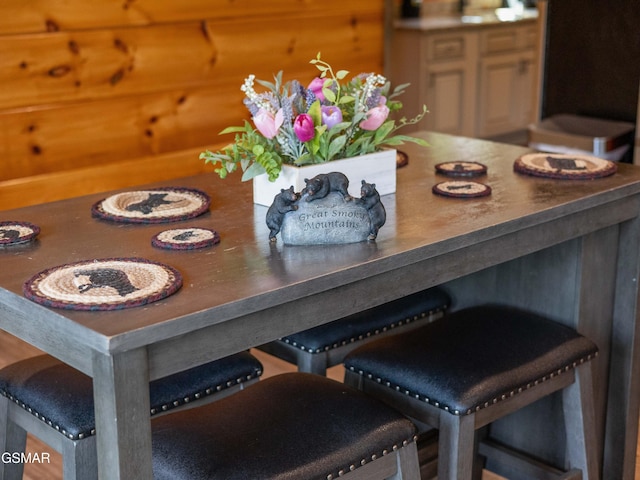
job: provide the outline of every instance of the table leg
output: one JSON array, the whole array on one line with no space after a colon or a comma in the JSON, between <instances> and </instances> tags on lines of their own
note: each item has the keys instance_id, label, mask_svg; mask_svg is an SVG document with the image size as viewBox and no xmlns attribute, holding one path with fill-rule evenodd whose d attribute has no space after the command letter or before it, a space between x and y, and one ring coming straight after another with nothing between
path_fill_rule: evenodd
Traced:
<instances>
[{"instance_id":1,"label":"table leg","mask_svg":"<svg viewBox=\"0 0 640 480\"><path fill-rule=\"evenodd\" d=\"M628 480L633 480L635 476L635 466L637 443L640 400L640 359L637 349L637 343L640 338L640 325L638 321L638 281L640 273L640 218L636 218L621 225L619 241L615 304L614 308L609 381L603 471L607 477Z\"/></svg>"},{"instance_id":2,"label":"table leg","mask_svg":"<svg viewBox=\"0 0 640 480\"><path fill-rule=\"evenodd\" d=\"M99 478L111 480L147 480L152 480L151 451L150 405L149 394L149 376L146 349L140 349L119 353L113 356L94 354L93 365Z\"/></svg>"}]
</instances>

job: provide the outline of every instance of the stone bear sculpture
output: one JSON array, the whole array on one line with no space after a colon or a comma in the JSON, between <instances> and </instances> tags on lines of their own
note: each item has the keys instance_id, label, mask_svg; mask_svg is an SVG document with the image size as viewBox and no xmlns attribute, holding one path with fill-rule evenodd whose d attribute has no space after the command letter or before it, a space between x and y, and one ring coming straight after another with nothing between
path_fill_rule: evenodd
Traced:
<instances>
[{"instance_id":1,"label":"stone bear sculpture","mask_svg":"<svg viewBox=\"0 0 640 480\"><path fill-rule=\"evenodd\" d=\"M269 208L266 215L266 222L269 229L270 229L269 240L275 243L276 239L276 236L280 231L285 214L298 209L296 203L300 196L298 193L294 192L293 185L288 189L281 189L281 192L274 197L274 201Z\"/></svg>"},{"instance_id":2,"label":"stone bear sculpture","mask_svg":"<svg viewBox=\"0 0 640 480\"><path fill-rule=\"evenodd\" d=\"M380 200L380 196L375 188L375 184L370 184L363 180L362 179L361 192L361 197L357 201L357 203L365 208L368 213L371 225L368 240L375 240L379 230L386 222L386 211Z\"/></svg>"},{"instance_id":3,"label":"stone bear sculpture","mask_svg":"<svg viewBox=\"0 0 640 480\"><path fill-rule=\"evenodd\" d=\"M339 172L333 172L326 174L319 174L311 179L304 179L306 186L301 193L306 196L306 201L308 202L326 197L331 192L335 191L340 193L346 201L350 201L353 198L349 195L348 190L349 180L345 175Z\"/></svg>"}]
</instances>

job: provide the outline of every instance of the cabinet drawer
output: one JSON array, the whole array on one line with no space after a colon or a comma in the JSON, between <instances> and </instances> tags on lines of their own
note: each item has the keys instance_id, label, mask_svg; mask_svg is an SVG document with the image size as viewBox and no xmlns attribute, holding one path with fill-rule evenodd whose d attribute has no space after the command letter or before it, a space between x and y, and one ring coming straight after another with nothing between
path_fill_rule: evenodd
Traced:
<instances>
[{"instance_id":1,"label":"cabinet drawer","mask_svg":"<svg viewBox=\"0 0 640 480\"><path fill-rule=\"evenodd\" d=\"M517 29L497 29L481 33L481 40L482 52L486 54L506 52L508 51L517 50L519 46L519 33Z\"/></svg>"},{"instance_id":2,"label":"cabinet drawer","mask_svg":"<svg viewBox=\"0 0 640 480\"><path fill-rule=\"evenodd\" d=\"M427 60L451 60L464 58L466 49L465 37L462 35L458 35L454 36L443 36L429 37L427 40Z\"/></svg>"}]
</instances>

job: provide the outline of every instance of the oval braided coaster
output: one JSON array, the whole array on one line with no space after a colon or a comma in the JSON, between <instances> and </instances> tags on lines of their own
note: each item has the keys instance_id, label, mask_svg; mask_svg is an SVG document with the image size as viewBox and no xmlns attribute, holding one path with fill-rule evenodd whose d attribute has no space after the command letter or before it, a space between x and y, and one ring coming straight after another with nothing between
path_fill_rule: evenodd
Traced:
<instances>
[{"instance_id":1,"label":"oval braided coaster","mask_svg":"<svg viewBox=\"0 0 640 480\"><path fill-rule=\"evenodd\" d=\"M92 215L97 218L124 223L165 223L185 220L201 215L209 209L210 203L210 198L206 193L196 189L173 187L126 192L112 195L92 205Z\"/></svg>"},{"instance_id":2,"label":"oval braided coaster","mask_svg":"<svg viewBox=\"0 0 640 480\"><path fill-rule=\"evenodd\" d=\"M23 244L31 241L39 234L40 228L36 225L27 222L9 221L0 222L0 247L6 246Z\"/></svg>"},{"instance_id":3,"label":"oval braided coaster","mask_svg":"<svg viewBox=\"0 0 640 480\"><path fill-rule=\"evenodd\" d=\"M449 197L466 198L473 198L491 195L491 188L487 185L478 182L463 180L452 180L439 183L433 186L432 191L436 194Z\"/></svg>"},{"instance_id":4,"label":"oval braided coaster","mask_svg":"<svg viewBox=\"0 0 640 480\"><path fill-rule=\"evenodd\" d=\"M209 229L192 227L194 228L183 228L166 230L159 233L152 238L151 242L154 247L173 250L189 250L209 247L220 242L220 237L218 232Z\"/></svg>"},{"instance_id":5,"label":"oval braided coaster","mask_svg":"<svg viewBox=\"0 0 640 480\"><path fill-rule=\"evenodd\" d=\"M589 155L571 154L541 153L530 153L522 156L517 159L514 164L514 171L524 174L542 177L561 179L591 179L605 177L614 174L617 170L617 165L613 162Z\"/></svg>"},{"instance_id":6,"label":"oval braided coaster","mask_svg":"<svg viewBox=\"0 0 640 480\"><path fill-rule=\"evenodd\" d=\"M487 168L485 165L478 162L470 161L453 161L436 164L435 167L436 172L444 175L458 177L467 177L478 176L486 174Z\"/></svg>"},{"instance_id":7,"label":"oval braided coaster","mask_svg":"<svg viewBox=\"0 0 640 480\"><path fill-rule=\"evenodd\" d=\"M164 299L177 291L182 285L182 276L176 269L163 264L139 258L109 258L111 259L90 260L54 267L38 273L24 284L23 291L25 297L35 302L49 307L76 310L114 310L135 307Z\"/></svg>"}]
</instances>

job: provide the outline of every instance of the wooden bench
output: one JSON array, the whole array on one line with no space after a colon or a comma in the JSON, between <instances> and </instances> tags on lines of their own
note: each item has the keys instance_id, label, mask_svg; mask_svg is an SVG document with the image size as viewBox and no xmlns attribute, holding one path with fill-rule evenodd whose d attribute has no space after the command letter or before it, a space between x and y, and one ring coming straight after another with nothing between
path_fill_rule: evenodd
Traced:
<instances>
[{"instance_id":1,"label":"wooden bench","mask_svg":"<svg viewBox=\"0 0 640 480\"><path fill-rule=\"evenodd\" d=\"M240 86L249 73L268 80L281 69L287 79L311 80L316 72L309 62L318 52L335 67L357 73L383 70L384 2L367 0L270 0L266 3L247 0L97 0L89 2L82 0L4 0L0 20L0 171L0 210L204 172L213 173L198 157L200 150L222 146L232 138L217 135L227 125L240 125L247 115Z\"/></svg>"}]
</instances>

